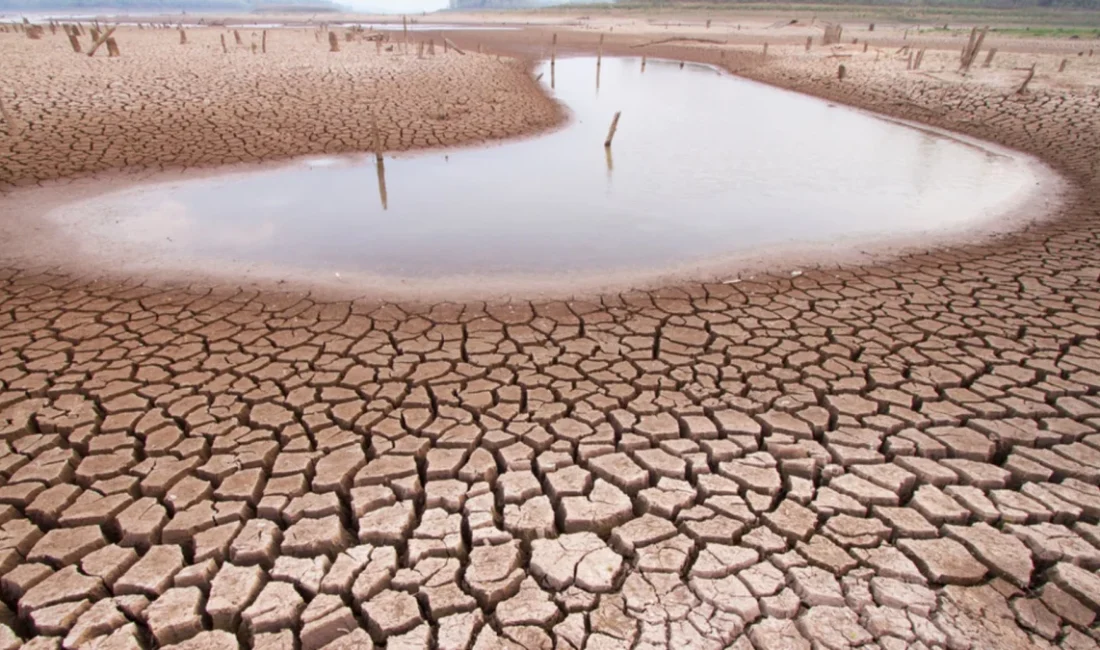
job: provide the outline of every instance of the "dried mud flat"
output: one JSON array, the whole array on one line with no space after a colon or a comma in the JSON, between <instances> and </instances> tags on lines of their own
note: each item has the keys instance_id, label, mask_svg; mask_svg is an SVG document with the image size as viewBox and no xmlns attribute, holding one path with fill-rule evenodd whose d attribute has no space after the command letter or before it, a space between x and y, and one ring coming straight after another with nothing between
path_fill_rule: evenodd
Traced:
<instances>
[{"instance_id":1,"label":"dried mud flat","mask_svg":"<svg viewBox=\"0 0 1100 650\"><path fill-rule=\"evenodd\" d=\"M522 61L444 51L442 40L437 40L434 53L418 58L415 43L403 54L403 44L390 40L380 52L372 42L339 40L341 52L330 53L327 37L313 29L267 29L265 53L251 51L264 48L262 30L239 30L243 44L237 46L232 32L215 28L186 29L188 44L180 45L177 30L121 28L114 32L123 56L107 60L105 50L92 59L74 54L61 30L34 42L17 33L0 34L0 54L5 62L5 80L0 96L17 123L18 138L9 137L10 126L0 125L0 188L115 169L171 169L255 162L308 154L330 154L374 150L372 119L377 119L383 148L389 151L461 145L529 134L558 124L563 119L557 106L539 91ZM84 51L90 49L90 36L81 38ZM221 51L223 35L230 53Z\"/></svg>"},{"instance_id":2,"label":"dried mud flat","mask_svg":"<svg viewBox=\"0 0 1100 650\"><path fill-rule=\"evenodd\" d=\"M1030 93L897 72L853 55L847 81L835 80L836 59L684 47L663 54L728 64L747 76L982 137L1041 156L1077 186L1061 218L988 245L910 255L881 266L808 271L801 275L619 294L591 301L408 305L323 301L307 295L129 284L12 268L0 270L0 542L1 647L58 648L655 648L1093 648L1100 600L1100 248L1097 241L1100 98L1091 87L1067 88L1041 75Z\"/></svg>"}]
</instances>

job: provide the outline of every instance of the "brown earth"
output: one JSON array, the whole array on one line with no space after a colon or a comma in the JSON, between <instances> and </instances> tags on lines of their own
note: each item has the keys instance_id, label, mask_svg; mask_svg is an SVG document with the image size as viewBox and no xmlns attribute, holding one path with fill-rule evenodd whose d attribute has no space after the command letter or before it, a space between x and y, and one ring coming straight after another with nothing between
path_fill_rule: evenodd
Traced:
<instances>
[{"instance_id":1,"label":"brown earth","mask_svg":"<svg viewBox=\"0 0 1100 650\"><path fill-rule=\"evenodd\" d=\"M262 31L244 30L238 46L231 31L215 28L187 29L187 44L181 46L177 30L120 27L115 33L123 56L108 60L105 49L91 59L74 53L62 32L33 41L15 33L0 34L0 54L6 67L0 97L16 122L17 138L8 132L13 126L0 123L0 188L112 169L160 169L218 165L284 158L297 155L373 150L372 115L377 121L383 148L388 151L463 145L532 133L557 125L563 118L556 104L539 91L524 62L474 54L444 53L442 41L437 39L435 53L418 58L415 44L405 55L403 43L387 42L380 52L372 42L339 40L341 52L330 53L327 37L313 29L267 29L267 54L252 51L252 45L262 49ZM83 37L83 50L90 49L90 36ZM229 53L222 52L221 37L225 37Z\"/></svg>"},{"instance_id":2,"label":"brown earth","mask_svg":"<svg viewBox=\"0 0 1100 650\"><path fill-rule=\"evenodd\" d=\"M59 647L207 647L566 648L976 648L1096 648L1100 590L1100 204L1100 99L1092 82L1064 84L1044 53L1030 92L1017 95L993 80L1018 72L999 68L964 79L951 70L951 53L928 55L925 72L908 73L893 51L842 58L775 47L768 59L745 47L664 47L649 54L725 63L749 77L986 138L1040 156L1066 176L1076 188L1060 218L990 244L912 254L880 266L810 270L801 276L625 293L584 301L409 305L322 301L305 294L260 294L228 288L144 286L11 268L0 270L0 571L0 647ZM455 41L503 50L545 51L548 31L533 34L453 34ZM594 34L562 32L561 51L594 47ZM631 36L607 39L607 53L629 50ZM849 66L849 78L836 81L838 60Z\"/></svg>"}]
</instances>

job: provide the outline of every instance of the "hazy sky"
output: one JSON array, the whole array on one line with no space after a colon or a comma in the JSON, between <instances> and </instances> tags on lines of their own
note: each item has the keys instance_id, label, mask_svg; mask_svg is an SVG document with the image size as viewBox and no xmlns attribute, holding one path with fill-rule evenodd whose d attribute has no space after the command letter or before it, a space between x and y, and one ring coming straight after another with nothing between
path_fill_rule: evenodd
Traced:
<instances>
[{"instance_id":1,"label":"hazy sky","mask_svg":"<svg viewBox=\"0 0 1100 650\"><path fill-rule=\"evenodd\" d=\"M338 0L342 4L346 4L359 11L374 11L392 13L418 13L426 11L433 11L446 8L449 0Z\"/></svg>"}]
</instances>

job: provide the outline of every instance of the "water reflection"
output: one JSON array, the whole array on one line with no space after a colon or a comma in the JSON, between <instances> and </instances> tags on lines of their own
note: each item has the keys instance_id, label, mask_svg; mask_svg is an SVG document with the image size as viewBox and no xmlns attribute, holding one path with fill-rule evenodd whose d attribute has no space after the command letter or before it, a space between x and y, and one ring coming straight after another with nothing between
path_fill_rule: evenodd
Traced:
<instances>
[{"instance_id":1,"label":"water reflection","mask_svg":"<svg viewBox=\"0 0 1100 650\"><path fill-rule=\"evenodd\" d=\"M766 252L781 246L946 230L997 214L1036 182L1025 160L1002 156L814 99L728 76L716 77L713 67L649 60L643 75L640 59L611 58L599 67L600 93L592 92L592 57L560 60L537 68L536 74L548 72L553 94L571 110L571 124L548 135L496 146L392 157L380 164L369 156L314 159L256 172L144 186L64 207L51 215L62 223L92 224L92 234L157 252L161 266L193 267L204 258L214 267L232 261L273 263L293 267L429 278L465 273L607 272L636 269L654 270L728 254ZM380 202L363 205L363 178L374 162ZM612 150L602 146L614 113L625 113Z\"/></svg>"},{"instance_id":2,"label":"water reflection","mask_svg":"<svg viewBox=\"0 0 1100 650\"><path fill-rule=\"evenodd\" d=\"M384 211L388 210L388 200L385 177L385 165L384 160L381 156L376 159L376 170L379 194L381 204Z\"/></svg>"}]
</instances>

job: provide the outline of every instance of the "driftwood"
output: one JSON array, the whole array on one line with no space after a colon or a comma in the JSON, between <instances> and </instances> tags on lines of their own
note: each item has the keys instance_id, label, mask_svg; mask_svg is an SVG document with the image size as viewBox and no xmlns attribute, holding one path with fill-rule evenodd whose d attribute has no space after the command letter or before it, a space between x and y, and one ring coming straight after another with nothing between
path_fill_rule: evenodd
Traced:
<instances>
[{"instance_id":1,"label":"driftwood","mask_svg":"<svg viewBox=\"0 0 1100 650\"><path fill-rule=\"evenodd\" d=\"M724 41L713 39L699 38L673 37L649 42L631 46L633 49L674 42L691 42L715 44L722 45Z\"/></svg>"},{"instance_id":2,"label":"driftwood","mask_svg":"<svg viewBox=\"0 0 1100 650\"><path fill-rule=\"evenodd\" d=\"M97 49L106 42L107 38L111 37L117 26L110 28L98 37L90 50L89 49L88 56L93 57Z\"/></svg>"}]
</instances>

